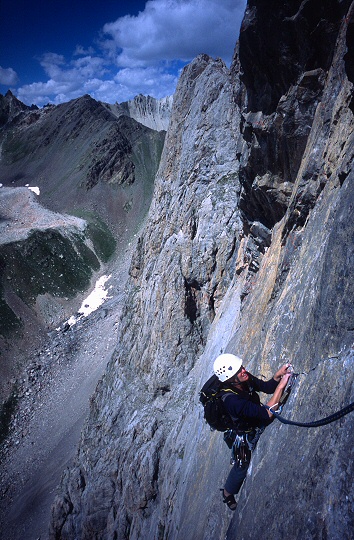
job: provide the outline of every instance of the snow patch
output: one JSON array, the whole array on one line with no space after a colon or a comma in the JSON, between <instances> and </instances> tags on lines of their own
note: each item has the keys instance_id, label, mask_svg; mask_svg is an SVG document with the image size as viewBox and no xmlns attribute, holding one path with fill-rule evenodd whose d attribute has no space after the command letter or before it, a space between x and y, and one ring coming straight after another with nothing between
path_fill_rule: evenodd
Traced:
<instances>
[{"instance_id":1,"label":"snow patch","mask_svg":"<svg viewBox=\"0 0 354 540\"><path fill-rule=\"evenodd\" d=\"M40 191L39 187L32 187L28 185L30 184L26 184L25 188L26 187L28 187L28 189L32 191L39 196L40 195Z\"/></svg>"},{"instance_id":2,"label":"snow patch","mask_svg":"<svg viewBox=\"0 0 354 540\"><path fill-rule=\"evenodd\" d=\"M108 297L108 289L104 288L107 281L111 276L103 275L98 280L95 285L94 290L90 294L82 303L77 315L73 316L67 321L65 325L73 326L80 318L86 317L101 306Z\"/></svg>"}]
</instances>

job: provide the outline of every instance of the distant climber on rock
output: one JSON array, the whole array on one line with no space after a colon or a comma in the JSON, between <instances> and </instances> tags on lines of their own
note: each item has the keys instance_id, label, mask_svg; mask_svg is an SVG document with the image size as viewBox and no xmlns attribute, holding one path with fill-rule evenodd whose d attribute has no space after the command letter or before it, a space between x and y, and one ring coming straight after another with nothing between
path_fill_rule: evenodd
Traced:
<instances>
[{"instance_id":1,"label":"distant climber on rock","mask_svg":"<svg viewBox=\"0 0 354 540\"><path fill-rule=\"evenodd\" d=\"M220 387L221 398L225 410L231 418L234 426L223 434L225 441L232 450L232 460L233 466L222 490L223 500L231 510L235 510L237 505L235 496L239 491L246 476L251 457L251 453L255 448L257 441L267 425L271 423L274 417L271 411L261 404L257 391L273 395L266 405L277 412L279 402L291 374L289 370L292 364L284 364L268 382L259 379L248 372L243 365L242 359L232 354L222 354L215 359L214 366L214 373L221 383Z\"/></svg>"}]
</instances>

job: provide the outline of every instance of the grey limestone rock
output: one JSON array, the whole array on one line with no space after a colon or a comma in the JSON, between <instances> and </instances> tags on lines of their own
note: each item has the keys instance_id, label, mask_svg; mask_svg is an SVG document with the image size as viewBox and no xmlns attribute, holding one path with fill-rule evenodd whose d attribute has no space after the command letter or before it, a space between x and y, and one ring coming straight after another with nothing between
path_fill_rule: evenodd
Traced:
<instances>
[{"instance_id":1,"label":"grey limestone rock","mask_svg":"<svg viewBox=\"0 0 354 540\"><path fill-rule=\"evenodd\" d=\"M177 89L148 221L134 254L116 350L91 402L91 408L74 465L67 469L52 511L51 538L72 539L212 539L350 538L353 527L353 414L323 428L306 430L273 422L260 439L234 516L223 507L219 491L228 472L229 453L219 433L211 433L204 423L197 393L212 370L213 359L223 350L241 355L251 372L268 378L285 360L293 363L300 376L283 414L299 421L315 420L333 412L353 401L353 222L352 165L354 149L353 126L352 16L354 3L336 1L318 2L294 0L275 10L275 3L251 0L248 7L231 71L221 61L201 55L185 68ZM276 49L280 62L264 61L264 55Z\"/></svg>"},{"instance_id":2,"label":"grey limestone rock","mask_svg":"<svg viewBox=\"0 0 354 540\"><path fill-rule=\"evenodd\" d=\"M232 279L242 228L238 205L240 187L237 179L236 136L239 117L232 113L232 90L229 71L222 62L202 55L186 68L181 78L174 102L170 126L156 182L149 220L132 261L130 285L121 321L120 344L97 394L93 399L94 420L102 443L107 450L98 468L91 468L91 460L101 454L100 444L87 447L81 472L86 486L82 493L85 498L91 487L96 491L94 517L91 502L83 504L79 494L71 491L76 471L67 474L67 487L85 515L82 530L73 513L66 515L59 500L54 509L54 520L63 537L77 534L89 537L92 518L97 529L103 531L109 518L109 535L116 531L119 538L127 535L152 537L155 524L162 531L166 528L177 469L183 462L185 451L185 436L179 440L180 422L175 421L176 414L182 418L187 414L186 404L195 391L194 384L185 386L185 381L202 351L219 305ZM106 490L107 477L112 477L109 507L98 492ZM107 403L106 412L102 418L101 400ZM161 507L155 501L161 497L165 500ZM147 514L156 516L152 521L145 519ZM101 487L93 487L96 478ZM85 438L92 435L89 427ZM160 472L172 468L166 475ZM122 435L114 438L113 431ZM173 459L166 459L172 451Z\"/></svg>"},{"instance_id":3,"label":"grey limestone rock","mask_svg":"<svg viewBox=\"0 0 354 540\"><path fill-rule=\"evenodd\" d=\"M132 118L143 125L158 131L166 131L168 127L173 103L173 96L168 96L160 99L156 99L150 96L145 96L140 94L132 100L122 103L108 104L104 104L112 113L118 116L124 115Z\"/></svg>"}]
</instances>

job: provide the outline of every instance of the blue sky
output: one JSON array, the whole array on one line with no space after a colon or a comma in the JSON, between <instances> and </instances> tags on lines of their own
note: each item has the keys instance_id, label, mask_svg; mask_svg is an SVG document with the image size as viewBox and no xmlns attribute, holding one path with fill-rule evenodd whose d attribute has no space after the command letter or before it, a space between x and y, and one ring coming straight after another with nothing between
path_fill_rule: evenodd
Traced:
<instances>
[{"instance_id":1,"label":"blue sky","mask_svg":"<svg viewBox=\"0 0 354 540\"><path fill-rule=\"evenodd\" d=\"M181 68L200 53L205 53L215 58L220 56L229 66L247 0L150 0L146 1L96 0L0 0L0 93L4 94L9 88L23 103L41 106L48 103L58 104L88 93L96 99L110 103L126 101L141 93L158 98L170 95L174 92Z\"/></svg>"}]
</instances>

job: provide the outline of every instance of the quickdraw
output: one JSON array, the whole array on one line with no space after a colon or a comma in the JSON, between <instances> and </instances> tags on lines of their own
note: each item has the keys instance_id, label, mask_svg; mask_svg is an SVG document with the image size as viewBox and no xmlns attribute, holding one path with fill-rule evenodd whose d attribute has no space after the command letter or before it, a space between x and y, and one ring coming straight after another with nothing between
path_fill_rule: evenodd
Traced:
<instances>
[{"instance_id":1,"label":"quickdraw","mask_svg":"<svg viewBox=\"0 0 354 540\"><path fill-rule=\"evenodd\" d=\"M232 448L230 463L232 465L236 464L238 467L242 467L243 464L249 463L251 456L251 452L248 446L246 436L245 434L241 435L236 435Z\"/></svg>"},{"instance_id":2,"label":"quickdraw","mask_svg":"<svg viewBox=\"0 0 354 540\"><path fill-rule=\"evenodd\" d=\"M266 426L263 427L255 427L244 433L237 433L233 430L228 430L224 435L224 439L225 441L231 449L231 455L230 464L232 465L236 464L239 468L244 464L249 463L251 456L251 452L255 450L258 441Z\"/></svg>"}]
</instances>

